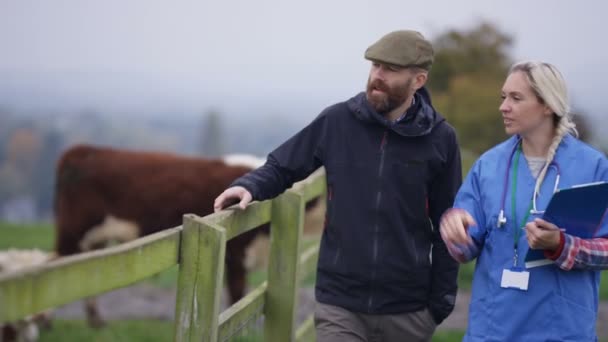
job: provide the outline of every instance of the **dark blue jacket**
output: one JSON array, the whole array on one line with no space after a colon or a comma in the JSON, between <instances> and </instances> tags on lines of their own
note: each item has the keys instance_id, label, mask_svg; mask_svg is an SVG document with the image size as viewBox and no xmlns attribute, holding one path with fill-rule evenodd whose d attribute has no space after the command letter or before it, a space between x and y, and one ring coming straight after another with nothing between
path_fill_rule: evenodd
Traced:
<instances>
[{"instance_id":1,"label":"dark blue jacket","mask_svg":"<svg viewBox=\"0 0 608 342\"><path fill-rule=\"evenodd\" d=\"M249 189L255 200L262 200L274 197L321 166L325 166L328 185L326 223L321 242L316 288L317 301L358 312L372 314L392 314L417 311L428 306L438 324L453 310L457 286L458 265L449 255L438 231L440 215L451 206L462 179L460 156L454 129L432 108L427 90L421 89L415 95L415 106L409 109L404 119L392 124L370 107L364 93L327 108L310 124L271 153L265 165L232 183Z\"/></svg>"}]
</instances>

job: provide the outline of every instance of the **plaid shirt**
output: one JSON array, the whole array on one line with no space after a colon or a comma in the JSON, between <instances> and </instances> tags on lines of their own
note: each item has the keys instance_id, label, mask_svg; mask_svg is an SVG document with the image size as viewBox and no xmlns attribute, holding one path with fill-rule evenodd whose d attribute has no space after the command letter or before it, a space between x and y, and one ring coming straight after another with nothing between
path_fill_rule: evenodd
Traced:
<instances>
[{"instance_id":1,"label":"plaid shirt","mask_svg":"<svg viewBox=\"0 0 608 342\"><path fill-rule=\"evenodd\" d=\"M553 253L545 250L545 256L552 260L554 260L558 267L564 270L578 269L591 270L603 270L608 269L608 239L604 238L582 239L578 237L562 233L560 237L560 247Z\"/></svg>"},{"instance_id":2,"label":"plaid shirt","mask_svg":"<svg viewBox=\"0 0 608 342\"><path fill-rule=\"evenodd\" d=\"M564 270L578 269L591 270L603 270L608 269L608 238L583 239L563 233L560 236L560 245L556 251L545 251L545 256L550 259L555 261L556 265ZM446 244L450 254L457 262L464 263L470 261L478 255L479 249L475 243L468 245L462 245Z\"/></svg>"}]
</instances>

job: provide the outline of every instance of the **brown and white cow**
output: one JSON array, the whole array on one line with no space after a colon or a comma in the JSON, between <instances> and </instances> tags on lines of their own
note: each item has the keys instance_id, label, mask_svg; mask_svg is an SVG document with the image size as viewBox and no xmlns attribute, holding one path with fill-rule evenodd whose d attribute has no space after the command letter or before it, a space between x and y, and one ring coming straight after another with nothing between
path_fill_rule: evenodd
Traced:
<instances>
[{"instance_id":1,"label":"brown and white cow","mask_svg":"<svg viewBox=\"0 0 608 342\"><path fill-rule=\"evenodd\" d=\"M186 157L167 153L139 152L80 145L71 148L64 153L59 161L56 174L55 205L56 235L56 251L61 257L103 246L109 240L123 242L165 229L181 225L183 213L193 213L202 216L213 213L213 200L237 178L250 171L252 167L237 166L233 157L229 165L225 161ZM226 270L229 294L233 303L244 295L246 283L246 270L244 260L246 249L260 231L268 232L268 225L243 234L229 241L226 250ZM94 327L103 324L93 300L87 303L87 318Z\"/></svg>"}]
</instances>

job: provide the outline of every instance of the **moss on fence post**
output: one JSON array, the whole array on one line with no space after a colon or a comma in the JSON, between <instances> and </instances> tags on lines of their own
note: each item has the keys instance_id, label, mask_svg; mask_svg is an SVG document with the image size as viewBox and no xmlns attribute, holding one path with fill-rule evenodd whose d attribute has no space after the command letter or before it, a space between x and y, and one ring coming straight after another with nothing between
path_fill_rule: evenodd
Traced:
<instances>
[{"instance_id":1,"label":"moss on fence post","mask_svg":"<svg viewBox=\"0 0 608 342\"><path fill-rule=\"evenodd\" d=\"M193 215L185 215L182 236L175 321L175 341L216 341L217 339L220 298L222 291L226 242L226 233L224 229Z\"/></svg>"},{"instance_id":2,"label":"moss on fence post","mask_svg":"<svg viewBox=\"0 0 608 342\"><path fill-rule=\"evenodd\" d=\"M277 342L293 341L295 333L295 318L298 284L299 248L303 225L305 203L302 195L294 191L290 190L273 200L272 210L270 255L268 269L268 285L266 297L265 314L264 341Z\"/></svg>"}]
</instances>

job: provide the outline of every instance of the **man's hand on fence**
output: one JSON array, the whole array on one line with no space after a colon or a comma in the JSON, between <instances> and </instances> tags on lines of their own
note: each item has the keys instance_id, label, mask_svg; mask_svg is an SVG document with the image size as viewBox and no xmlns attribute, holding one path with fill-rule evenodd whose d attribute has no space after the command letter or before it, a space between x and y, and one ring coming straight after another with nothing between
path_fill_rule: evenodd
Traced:
<instances>
[{"instance_id":1,"label":"man's hand on fence","mask_svg":"<svg viewBox=\"0 0 608 342\"><path fill-rule=\"evenodd\" d=\"M248 203L250 203L252 199L251 193L243 187L239 186L235 186L227 189L215 199L214 206L214 211L216 212L221 210L228 206L233 205L239 201L239 207L244 210Z\"/></svg>"}]
</instances>

